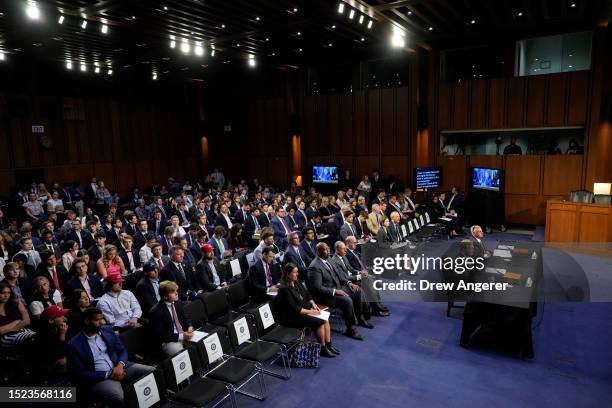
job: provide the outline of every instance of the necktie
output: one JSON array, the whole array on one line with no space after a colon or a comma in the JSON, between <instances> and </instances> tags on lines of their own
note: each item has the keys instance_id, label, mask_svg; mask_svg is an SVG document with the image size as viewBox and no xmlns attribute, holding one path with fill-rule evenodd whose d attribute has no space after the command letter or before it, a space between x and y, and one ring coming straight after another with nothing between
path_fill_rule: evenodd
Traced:
<instances>
[{"instance_id":1,"label":"necktie","mask_svg":"<svg viewBox=\"0 0 612 408\"><path fill-rule=\"evenodd\" d=\"M286 234L289 233L289 230L286 224L284 219L279 217L280 220L284 228Z\"/></svg>"},{"instance_id":2,"label":"necktie","mask_svg":"<svg viewBox=\"0 0 612 408\"><path fill-rule=\"evenodd\" d=\"M183 265L179 263L178 266L179 271L180 271L183 278L185 279L186 277L185 270L184 272Z\"/></svg>"},{"instance_id":3,"label":"necktie","mask_svg":"<svg viewBox=\"0 0 612 408\"><path fill-rule=\"evenodd\" d=\"M376 217L377 225L380 226L380 217L378 213L375 214Z\"/></svg>"},{"instance_id":4,"label":"necktie","mask_svg":"<svg viewBox=\"0 0 612 408\"><path fill-rule=\"evenodd\" d=\"M51 251L53 251L53 246L51 244L47 244L47 249Z\"/></svg>"},{"instance_id":5,"label":"necktie","mask_svg":"<svg viewBox=\"0 0 612 408\"><path fill-rule=\"evenodd\" d=\"M273 285L273 281L272 276L270 271L269 266L265 261L264 264L264 268L268 285L268 286L272 286Z\"/></svg>"},{"instance_id":6,"label":"necktie","mask_svg":"<svg viewBox=\"0 0 612 408\"><path fill-rule=\"evenodd\" d=\"M79 248L82 248L82 243L81 234L78 230L76 233L76 234L78 238L79 242Z\"/></svg>"},{"instance_id":7,"label":"necktie","mask_svg":"<svg viewBox=\"0 0 612 408\"><path fill-rule=\"evenodd\" d=\"M454 194L449 201L447 207L446 206L447 210L451 211L450 210L450 207L452 202L454 198Z\"/></svg>"},{"instance_id":8,"label":"necktie","mask_svg":"<svg viewBox=\"0 0 612 408\"><path fill-rule=\"evenodd\" d=\"M216 240L219 248L220 253L222 256L225 251L225 247L222 241L223 240L218 239Z\"/></svg>"},{"instance_id":9,"label":"necktie","mask_svg":"<svg viewBox=\"0 0 612 408\"><path fill-rule=\"evenodd\" d=\"M257 230L261 229L260 228L259 224L256 218L253 215L253 219L256 231Z\"/></svg>"},{"instance_id":10,"label":"necktie","mask_svg":"<svg viewBox=\"0 0 612 408\"><path fill-rule=\"evenodd\" d=\"M300 253L298 248L296 246L295 250L298 257L301 265L305 266L305 264L302 258L301 257Z\"/></svg>"},{"instance_id":11,"label":"necktie","mask_svg":"<svg viewBox=\"0 0 612 408\"><path fill-rule=\"evenodd\" d=\"M350 230L352 235L356 235L354 229L353 231L353 226L349 223L347 223L348 226Z\"/></svg>"},{"instance_id":12,"label":"necktie","mask_svg":"<svg viewBox=\"0 0 612 408\"><path fill-rule=\"evenodd\" d=\"M160 270L160 271L164 268L163 263L161 259L158 259L157 262L158 266Z\"/></svg>"},{"instance_id":13,"label":"necktie","mask_svg":"<svg viewBox=\"0 0 612 408\"><path fill-rule=\"evenodd\" d=\"M352 252L355 256L357 259L362 270L365 269L366 269L363 264L362 262L359 254L355 252Z\"/></svg>"},{"instance_id":14,"label":"necktie","mask_svg":"<svg viewBox=\"0 0 612 408\"><path fill-rule=\"evenodd\" d=\"M54 268L50 271L52 275L52 279L56 290L61 293L59 281L57 273L55 268Z\"/></svg>"},{"instance_id":15,"label":"necktie","mask_svg":"<svg viewBox=\"0 0 612 408\"><path fill-rule=\"evenodd\" d=\"M182 327L180 323L176 312L174 303L172 303L171 308L173 321L177 332L179 335L183 333L183 331Z\"/></svg>"}]
</instances>

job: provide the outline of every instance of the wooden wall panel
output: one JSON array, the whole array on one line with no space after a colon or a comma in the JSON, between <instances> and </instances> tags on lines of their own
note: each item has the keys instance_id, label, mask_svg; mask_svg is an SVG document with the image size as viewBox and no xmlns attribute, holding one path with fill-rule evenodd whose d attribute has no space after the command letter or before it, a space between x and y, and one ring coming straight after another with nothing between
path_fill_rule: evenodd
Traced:
<instances>
[{"instance_id":1,"label":"wooden wall panel","mask_svg":"<svg viewBox=\"0 0 612 408\"><path fill-rule=\"evenodd\" d=\"M563 126L565 122L566 98L566 94L567 74L557 74L549 76L549 81L546 101L547 99L546 126Z\"/></svg>"},{"instance_id":2,"label":"wooden wall panel","mask_svg":"<svg viewBox=\"0 0 612 408\"><path fill-rule=\"evenodd\" d=\"M392 155L396 153L395 116L396 111L395 106L395 90L392 88L382 90L381 95L381 112L380 114L381 118L380 122L381 130L381 143L382 155Z\"/></svg>"},{"instance_id":3,"label":"wooden wall panel","mask_svg":"<svg viewBox=\"0 0 612 408\"><path fill-rule=\"evenodd\" d=\"M352 155L342 155L338 156L334 156L334 164L340 166L342 173L343 176L344 174L344 170L350 170L354 178L355 176L354 159Z\"/></svg>"},{"instance_id":4,"label":"wooden wall panel","mask_svg":"<svg viewBox=\"0 0 612 408\"><path fill-rule=\"evenodd\" d=\"M439 87L439 91L438 122L438 127L440 130L451 129L451 119L453 102L452 97L452 91L453 85L449 82L442 82Z\"/></svg>"},{"instance_id":5,"label":"wooden wall panel","mask_svg":"<svg viewBox=\"0 0 612 408\"><path fill-rule=\"evenodd\" d=\"M502 156L484 155L473 155L469 157L469 167L487 167L498 168L502 167Z\"/></svg>"},{"instance_id":6,"label":"wooden wall panel","mask_svg":"<svg viewBox=\"0 0 612 408\"><path fill-rule=\"evenodd\" d=\"M361 179L364 175L370 176L373 169L380 169L380 156L359 156L355 158L356 172L354 176L356 181Z\"/></svg>"},{"instance_id":7,"label":"wooden wall panel","mask_svg":"<svg viewBox=\"0 0 612 408\"><path fill-rule=\"evenodd\" d=\"M368 120L367 133L367 153L377 155L380 153L381 129L381 90L371 90L367 92Z\"/></svg>"},{"instance_id":8,"label":"wooden wall panel","mask_svg":"<svg viewBox=\"0 0 612 408\"><path fill-rule=\"evenodd\" d=\"M508 79L508 83L507 112L506 127L511 128L519 128L524 126L525 110L526 106L525 95L526 80L523 76L518 78L512 78Z\"/></svg>"},{"instance_id":9,"label":"wooden wall panel","mask_svg":"<svg viewBox=\"0 0 612 408\"><path fill-rule=\"evenodd\" d=\"M488 106L488 128L502 128L504 125L505 105L506 101L505 94L505 79L489 79Z\"/></svg>"},{"instance_id":10,"label":"wooden wall panel","mask_svg":"<svg viewBox=\"0 0 612 408\"><path fill-rule=\"evenodd\" d=\"M528 224L535 224L542 225L545 221L545 201L539 195L519 194L504 194L506 221L507 223Z\"/></svg>"},{"instance_id":11,"label":"wooden wall panel","mask_svg":"<svg viewBox=\"0 0 612 408\"><path fill-rule=\"evenodd\" d=\"M467 156L440 156L438 159L438 165L443 167L442 186L444 190L450 190L452 186L457 186L462 191L466 191L468 186L467 185Z\"/></svg>"},{"instance_id":12,"label":"wooden wall panel","mask_svg":"<svg viewBox=\"0 0 612 408\"><path fill-rule=\"evenodd\" d=\"M590 71L577 71L569 74L569 86L567 124L570 125L585 125L587 121L587 111L589 91L589 87Z\"/></svg>"},{"instance_id":13,"label":"wooden wall panel","mask_svg":"<svg viewBox=\"0 0 612 408\"><path fill-rule=\"evenodd\" d=\"M526 126L533 127L541 126L544 122L544 114L546 109L545 100L547 76L532 76L527 79L526 118Z\"/></svg>"},{"instance_id":14,"label":"wooden wall panel","mask_svg":"<svg viewBox=\"0 0 612 408\"><path fill-rule=\"evenodd\" d=\"M354 151L356 155L363 155L367 153L366 140L366 127L367 107L365 93L364 91L359 91L354 93L354 123L353 121L354 129Z\"/></svg>"},{"instance_id":15,"label":"wooden wall panel","mask_svg":"<svg viewBox=\"0 0 612 408\"><path fill-rule=\"evenodd\" d=\"M583 155L572 155L568 156L560 155L545 156L544 162L543 191L543 195L558 195L569 196L570 191L580 189L583 160Z\"/></svg>"},{"instance_id":16,"label":"wooden wall panel","mask_svg":"<svg viewBox=\"0 0 612 408\"><path fill-rule=\"evenodd\" d=\"M153 180L151 172L152 165L150 160L139 160L134 162L134 169L136 177L136 185L141 186L148 186L153 185Z\"/></svg>"},{"instance_id":17,"label":"wooden wall panel","mask_svg":"<svg viewBox=\"0 0 612 408\"><path fill-rule=\"evenodd\" d=\"M394 175L396 179L400 184L405 185L411 185L412 181L411 170L408 165L409 164L405 156L396 156L384 156L381 158L382 164L381 170L383 175Z\"/></svg>"},{"instance_id":18,"label":"wooden wall panel","mask_svg":"<svg viewBox=\"0 0 612 408\"><path fill-rule=\"evenodd\" d=\"M505 157L505 171L504 190L506 194L538 194L540 190L540 155L521 156L512 155Z\"/></svg>"},{"instance_id":19,"label":"wooden wall panel","mask_svg":"<svg viewBox=\"0 0 612 408\"><path fill-rule=\"evenodd\" d=\"M340 135L339 139L341 143L339 154L353 154L353 97L352 93L341 94L340 101L341 105L340 110Z\"/></svg>"},{"instance_id":20,"label":"wooden wall panel","mask_svg":"<svg viewBox=\"0 0 612 408\"><path fill-rule=\"evenodd\" d=\"M486 127L487 97L487 81L483 80L476 80L471 82L471 96L469 104L470 116L470 122L469 127L472 129L481 129Z\"/></svg>"},{"instance_id":21,"label":"wooden wall panel","mask_svg":"<svg viewBox=\"0 0 612 408\"><path fill-rule=\"evenodd\" d=\"M15 184L14 174L12 170L0 170L0 195L4 196L8 196L12 193L11 189Z\"/></svg>"},{"instance_id":22,"label":"wooden wall panel","mask_svg":"<svg viewBox=\"0 0 612 408\"><path fill-rule=\"evenodd\" d=\"M341 149L340 136L339 132L340 126L340 95L331 95L328 99L328 124L327 128L326 133L329 137L327 145L328 149L330 149L330 153L335 155L339 153Z\"/></svg>"},{"instance_id":23,"label":"wooden wall panel","mask_svg":"<svg viewBox=\"0 0 612 408\"><path fill-rule=\"evenodd\" d=\"M465 81L461 81L455 84L454 95L453 124L453 128L458 129L464 129L468 128L468 121L470 113L469 102L469 82Z\"/></svg>"},{"instance_id":24,"label":"wooden wall panel","mask_svg":"<svg viewBox=\"0 0 612 408\"><path fill-rule=\"evenodd\" d=\"M404 155L408 155L410 150L410 117L409 90L405 86L404 88L397 88L397 100L396 129L396 140L397 154Z\"/></svg>"},{"instance_id":25,"label":"wooden wall panel","mask_svg":"<svg viewBox=\"0 0 612 408\"><path fill-rule=\"evenodd\" d=\"M10 168L11 164L10 162L9 143L9 136L7 132L7 127L3 126L0 126L0 146L3 148L0 148L0 169L5 168Z\"/></svg>"}]
</instances>

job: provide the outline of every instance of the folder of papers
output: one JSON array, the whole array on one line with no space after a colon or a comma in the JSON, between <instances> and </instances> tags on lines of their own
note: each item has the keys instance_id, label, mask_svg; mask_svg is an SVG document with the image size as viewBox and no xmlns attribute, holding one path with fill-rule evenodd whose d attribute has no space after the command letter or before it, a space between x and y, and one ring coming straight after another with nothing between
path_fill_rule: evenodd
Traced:
<instances>
[{"instance_id":1,"label":"folder of papers","mask_svg":"<svg viewBox=\"0 0 612 408\"><path fill-rule=\"evenodd\" d=\"M499 249L495 249L493 252L493 256L505 258L510 258L512 257L512 253L508 250Z\"/></svg>"}]
</instances>

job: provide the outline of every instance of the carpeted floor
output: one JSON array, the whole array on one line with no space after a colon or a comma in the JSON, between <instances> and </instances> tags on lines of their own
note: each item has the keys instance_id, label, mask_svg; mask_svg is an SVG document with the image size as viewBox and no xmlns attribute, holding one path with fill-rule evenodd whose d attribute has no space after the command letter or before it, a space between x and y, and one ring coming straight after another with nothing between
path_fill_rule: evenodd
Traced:
<instances>
[{"instance_id":1,"label":"carpeted floor","mask_svg":"<svg viewBox=\"0 0 612 408\"><path fill-rule=\"evenodd\" d=\"M439 303L398 303L388 304L393 314L387 318L373 318L374 330L359 329L365 340L359 343L334 332L334 345L341 349L342 355L334 359L321 358L319 369L292 369L292 379L287 381L266 377L269 395L263 403L239 396L239 406L300 407L452 407L599 407L612 406L612 303L547 303L540 306L538 315L533 321L536 358L528 362L514 355L486 349L463 349L458 344L462 321L460 309L455 309L451 318L445 317L446 305ZM486 241L492 244L495 239L531 240L531 236L499 233L488 236Z\"/></svg>"}]
</instances>

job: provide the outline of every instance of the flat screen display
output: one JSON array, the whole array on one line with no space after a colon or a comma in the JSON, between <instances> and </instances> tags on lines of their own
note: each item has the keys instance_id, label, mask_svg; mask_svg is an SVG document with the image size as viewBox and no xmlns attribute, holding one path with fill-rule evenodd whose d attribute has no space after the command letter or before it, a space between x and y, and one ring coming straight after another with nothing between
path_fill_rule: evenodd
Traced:
<instances>
[{"instance_id":1,"label":"flat screen display","mask_svg":"<svg viewBox=\"0 0 612 408\"><path fill-rule=\"evenodd\" d=\"M416 189L437 189L441 187L442 181L442 167L426 167L422 168L414 168L414 184Z\"/></svg>"},{"instance_id":2,"label":"flat screen display","mask_svg":"<svg viewBox=\"0 0 612 408\"><path fill-rule=\"evenodd\" d=\"M496 168L492 168L472 167L472 188L477 189L487 190L494 191L500 191L501 189L502 169Z\"/></svg>"},{"instance_id":3,"label":"flat screen display","mask_svg":"<svg viewBox=\"0 0 612 408\"><path fill-rule=\"evenodd\" d=\"M338 184L339 182L339 168L336 166L313 166L312 173L312 179L313 183Z\"/></svg>"}]
</instances>

